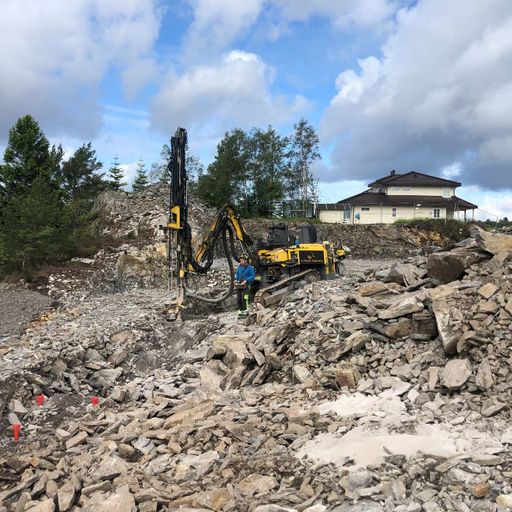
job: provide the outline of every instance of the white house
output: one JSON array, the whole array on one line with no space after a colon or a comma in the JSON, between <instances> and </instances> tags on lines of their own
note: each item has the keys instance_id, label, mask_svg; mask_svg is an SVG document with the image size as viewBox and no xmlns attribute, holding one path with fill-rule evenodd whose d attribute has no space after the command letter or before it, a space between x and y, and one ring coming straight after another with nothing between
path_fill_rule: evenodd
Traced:
<instances>
[{"instance_id":1,"label":"white house","mask_svg":"<svg viewBox=\"0 0 512 512\"><path fill-rule=\"evenodd\" d=\"M474 217L474 211L478 206L456 196L455 191L461 183L417 172L411 172L399 174L392 170L389 175L370 183L367 191L342 200L332 204L319 204L317 210L319 218L322 222L335 223L358 224L375 224L379 223L390 224L399 219L429 218L440 219L446 219L459 218L459 212L463 212L466 221L466 212L471 211Z\"/></svg>"}]
</instances>

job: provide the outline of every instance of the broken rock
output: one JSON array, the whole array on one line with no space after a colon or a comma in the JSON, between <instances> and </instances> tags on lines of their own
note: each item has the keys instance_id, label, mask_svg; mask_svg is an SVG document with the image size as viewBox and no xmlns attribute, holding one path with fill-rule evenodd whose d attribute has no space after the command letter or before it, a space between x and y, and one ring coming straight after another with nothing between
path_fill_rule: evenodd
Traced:
<instances>
[{"instance_id":1,"label":"broken rock","mask_svg":"<svg viewBox=\"0 0 512 512\"><path fill-rule=\"evenodd\" d=\"M471 375L472 371L471 365L467 359L455 359L448 362L444 368L442 382L445 387L451 390L458 390L464 385Z\"/></svg>"},{"instance_id":2,"label":"broken rock","mask_svg":"<svg viewBox=\"0 0 512 512\"><path fill-rule=\"evenodd\" d=\"M264 475L252 474L247 477L238 483L237 488L241 494L250 497L256 494L260 495L268 493L279 486L279 485L275 477Z\"/></svg>"}]
</instances>

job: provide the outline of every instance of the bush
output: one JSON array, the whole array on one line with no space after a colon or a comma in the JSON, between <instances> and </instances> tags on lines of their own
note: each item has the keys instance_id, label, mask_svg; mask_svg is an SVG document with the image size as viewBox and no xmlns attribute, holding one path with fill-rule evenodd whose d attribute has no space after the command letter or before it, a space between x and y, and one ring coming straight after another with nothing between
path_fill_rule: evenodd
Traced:
<instances>
[{"instance_id":1,"label":"bush","mask_svg":"<svg viewBox=\"0 0 512 512\"><path fill-rule=\"evenodd\" d=\"M421 218L417 219L400 219L394 222L394 226L400 226L438 232L444 237L456 241L460 241L470 237L469 228L469 224L455 219L442 219Z\"/></svg>"}]
</instances>

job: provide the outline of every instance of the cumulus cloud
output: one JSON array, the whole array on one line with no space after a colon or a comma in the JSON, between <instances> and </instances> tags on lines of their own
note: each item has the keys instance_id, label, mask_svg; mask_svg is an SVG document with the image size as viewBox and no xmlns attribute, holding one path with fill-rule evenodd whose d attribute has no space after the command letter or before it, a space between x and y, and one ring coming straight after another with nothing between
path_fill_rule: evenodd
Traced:
<instances>
[{"instance_id":1,"label":"cumulus cloud","mask_svg":"<svg viewBox=\"0 0 512 512\"><path fill-rule=\"evenodd\" d=\"M291 116L303 111L309 105L302 96L287 97L272 94L271 87L274 77L274 71L256 54L239 51L231 51L222 57L217 64L192 66L182 76L170 71L160 91L154 99L152 107L152 119L157 127L168 132L179 125L220 135L224 130L237 126L244 127L273 123L277 124L290 120Z\"/></svg>"},{"instance_id":2,"label":"cumulus cloud","mask_svg":"<svg viewBox=\"0 0 512 512\"><path fill-rule=\"evenodd\" d=\"M512 101L512 3L508 0L491 0L484 2L461 0L420 0L413 8L401 10L397 15L395 28L382 47L382 55L359 60L359 70L346 70L340 73L336 82L337 92L323 118L321 133L324 139L336 143L332 156L334 170L333 177L369 178L381 175L391 169L408 170L414 169L440 173L456 162L461 168L460 179L467 183L475 183L491 188L512 187Z\"/></svg>"},{"instance_id":3,"label":"cumulus cloud","mask_svg":"<svg viewBox=\"0 0 512 512\"><path fill-rule=\"evenodd\" d=\"M265 0L189 0L194 14L194 18L187 34L185 48L186 60L193 59L205 59L215 55L229 45L232 41L255 23L259 15Z\"/></svg>"},{"instance_id":4,"label":"cumulus cloud","mask_svg":"<svg viewBox=\"0 0 512 512\"><path fill-rule=\"evenodd\" d=\"M117 68L121 74L126 94L133 94L155 75L156 66L153 60L152 49L159 30L159 12L156 0L76 0L64 3L60 0L3 0L0 15L0 44L3 58L0 73L0 132L4 138L7 130L18 117L27 113L33 114L50 134L66 133L88 138L96 133L101 123L101 114L98 102L98 87L110 68Z\"/></svg>"}]
</instances>

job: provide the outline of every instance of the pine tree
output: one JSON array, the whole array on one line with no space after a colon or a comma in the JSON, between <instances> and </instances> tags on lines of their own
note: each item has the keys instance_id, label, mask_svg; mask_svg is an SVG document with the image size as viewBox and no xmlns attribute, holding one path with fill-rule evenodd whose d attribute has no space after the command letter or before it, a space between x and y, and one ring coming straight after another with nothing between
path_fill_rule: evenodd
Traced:
<instances>
[{"instance_id":1,"label":"pine tree","mask_svg":"<svg viewBox=\"0 0 512 512\"><path fill-rule=\"evenodd\" d=\"M94 201L99 192L107 188L108 184L104 179L104 173L98 172L102 169L103 164L97 160L95 151L90 143L81 146L68 161L64 162L60 171L61 186L64 192L66 201L81 200L88 202Z\"/></svg>"},{"instance_id":2,"label":"pine tree","mask_svg":"<svg viewBox=\"0 0 512 512\"><path fill-rule=\"evenodd\" d=\"M114 159L108 172L109 181L108 186L111 190L118 191L122 191L123 187L127 185L127 183L122 181L124 176L124 173L120 166L119 161L118 155L114 155Z\"/></svg>"},{"instance_id":3,"label":"pine tree","mask_svg":"<svg viewBox=\"0 0 512 512\"><path fill-rule=\"evenodd\" d=\"M64 207L62 190L60 188L59 168L63 152L61 147L50 147L36 120L29 115L19 119L9 133L9 138L4 157L4 163L0 168L0 183L2 183L2 199L0 205L0 262L9 267L26 269L43 261L63 259L69 252L69 223Z\"/></svg>"},{"instance_id":4,"label":"pine tree","mask_svg":"<svg viewBox=\"0 0 512 512\"><path fill-rule=\"evenodd\" d=\"M134 181L132 187L133 192L140 192L144 190L148 186L149 182L145 169L144 161L141 159L137 162L136 173L137 173Z\"/></svg>"},{"instance_id":5,"label":"pine tree","mask_svg":"<svg viewBox=\"0 0 512 512\"><path fill-rule=\"evenodd\" d=\"M44 176L47 180L56 183L54 179L63 154L62 148L50 147L48 140L44 135L35 119L31 115L26 115L18 120L10 130L8 143L4 155L4 164L0 170L0 183L3 183L4 196L8 198L23 192L39 176Z\"/></svg>"}]
</instances>

